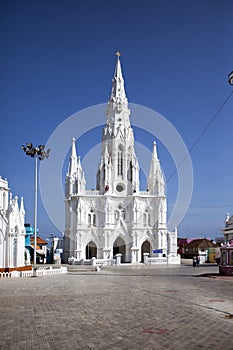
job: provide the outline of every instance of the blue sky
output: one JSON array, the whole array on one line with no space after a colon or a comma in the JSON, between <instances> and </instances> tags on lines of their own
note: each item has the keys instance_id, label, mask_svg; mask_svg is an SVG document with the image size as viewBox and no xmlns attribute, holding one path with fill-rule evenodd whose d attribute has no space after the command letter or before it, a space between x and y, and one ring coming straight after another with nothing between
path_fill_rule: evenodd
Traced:
<instances>
[{"instance_id":1,"label":"blue sky","mask_svg":"<svg viewBox=\"0 0 233 350\"><path fill-rule=\"evenodd\" d=\"M192 146L232 90L227 81L227 76L233 69L232 20L233 4L231 0L175 1L136 1L96 1L92 0L80 1L21 1L1 2L0 9L1 62L0 97L1 136L0 174L3 178L7 178L13 195L24 196L28 222L33 223L33 160L26 157L20 148L21 144L30 141L34 144L45 144L56 127L72 114L90 106L107 102L110 92L115 63L115 51L120 50L126 89L129 102L149 107L157 111L169 120L181 135L188 149ZM191 153L194 175L194 186L192 199L188 212L177 230L180 237L204 236L212 237L219 234L218 229L223 227L226 212L233 213L233 167L232 158L233 140L232 136L233 122L233 95L193 149ZM50 221L39 197L38 223L41 235L60 234ZM82 159L92 145L100 142L102 129L98 128L86 138L82 137L76 146ZM174 165L164 146L158 143L159 155L167 179L173 171ZM177 193L177 179L175 174L168 184L168 207L170 212ZM139 130L135 130L135 139L149 147L152 139ZM89 188L96 187L94 182Z\"/></svg>"}]
</instances>

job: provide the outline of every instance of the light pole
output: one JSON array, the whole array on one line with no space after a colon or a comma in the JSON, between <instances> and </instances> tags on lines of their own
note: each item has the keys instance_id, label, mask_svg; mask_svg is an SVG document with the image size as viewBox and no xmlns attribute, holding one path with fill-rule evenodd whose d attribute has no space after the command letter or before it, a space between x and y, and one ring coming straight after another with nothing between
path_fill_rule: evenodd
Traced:
<instances>
[{"instance_id":1,"label":"light pole","mask_svg":"<svg viewBox=\"0 0 233 350\"><path fill-rule=\"evenodd\" d=\"M49 157L49 152L50 152L49 148L46 152L44 145L40 145L37 147L33 147L32 143L26 143L26 146L22 145L21 148L26 154L27 155L35 159L34 183L34 250L33 271L33 277L36 277L36 256L37 236L37 198L38 178L38 159L40 160L44 160L44 159Z\"/></svg>"}]
</instances>

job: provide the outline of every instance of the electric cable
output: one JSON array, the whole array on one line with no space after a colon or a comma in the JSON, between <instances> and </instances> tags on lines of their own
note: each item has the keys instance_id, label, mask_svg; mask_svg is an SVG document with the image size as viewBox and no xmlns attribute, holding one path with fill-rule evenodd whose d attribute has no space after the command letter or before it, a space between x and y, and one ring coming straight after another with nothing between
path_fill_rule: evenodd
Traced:
<instances>
[{"instance_id":1,"label":"electric cable","mask_svg":"<svg viewBox=\"0 0 233 350\"><path fill-rule=\"evenodd\" d=\"M233 93L233 89L221 105L217 110L206 126L194 142L188 150L187 154L184 157L176 167L172 173L167 180L166 183L167 184L171 179L177 171L180 166L191 152L203 136L214 121L216 119L220 112L228 101Z\"/></svg>"}]
</instances>

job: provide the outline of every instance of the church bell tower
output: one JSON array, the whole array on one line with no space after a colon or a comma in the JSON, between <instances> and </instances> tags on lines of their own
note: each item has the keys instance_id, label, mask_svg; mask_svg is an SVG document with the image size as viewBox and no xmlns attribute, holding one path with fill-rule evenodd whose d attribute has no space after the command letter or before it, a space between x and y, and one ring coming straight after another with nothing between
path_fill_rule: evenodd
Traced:
<instances>
[{"instance_id":1,"label":"church bell tower","mask_svg":"<svg viewBox=\"0 0 233 350\"><path fill-rule=\"evenodd\" d=\"M101 159L97 175L97 190L99 190L101 194L130 195L139 191L139 167L138 160L135 154L134 145L134 137L129 118L130 112L124 86L124 79L123 79L119 52L116 52L117 58L114 76L112 80L112 88L110 97L108 101L106 116L106 125L103 130L102 139Z\"/></svg>"}]
</instances>

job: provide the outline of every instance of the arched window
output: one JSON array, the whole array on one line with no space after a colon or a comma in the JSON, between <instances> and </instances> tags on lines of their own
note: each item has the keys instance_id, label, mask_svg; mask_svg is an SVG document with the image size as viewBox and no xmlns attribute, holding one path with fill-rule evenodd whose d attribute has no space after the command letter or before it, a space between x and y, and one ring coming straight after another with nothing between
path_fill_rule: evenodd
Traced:
<instances>
[{"instance_id":1,"label":"arched window","mask_svg":"<svg viewBox=\"0 0 233 350\"><path fill-rule=\"evenodd\" d=\"M95 226L96 226L96 215L93 210L92 208L88 214L88 227Z\"/></svg>"},{"instance_id":2,"label":"arched window","mask_svg":"<svg viewBox=\"0 0 233 350\"><path fill-rule=\"evenodd\" d=\"M3 210L4 210L8 209L6 207L6 194L7 193L3 192Z\"/></svg>"},{"instance_id":3,"label":"arched window","mask_svg":"<svg viewBox=\"0 0 233 350\"><path fill-rule=\"evenodd\" d=\"M127 166L128 170L127 168L127 177L128 181L132 181L132 167L133 169L132 164L132 151L131 147L128 148L127 163L128 165Z\"/></svg>"},{"instance_id":4,"label":"arched window","mask_svg":"<svg viewBox=\"0 0 233 350\"><path fill-rule=\"evenodd\" d=\"M96 214L94 212L92 219L93 217L93 226L96 226Z\"/></svg>"},{"instance_id":5,"label":"arched window","mask_svg":"<svg viewBox=\"0 0 233 350\"><path fill-rule=\"evenodd\" d=\"M147 209L144 214L143 217L143 222L144 226L150 226L151 224L151 216L149 210Z\"/></svg>"},{"instance_id":6,"label":"arched window","mask_svg":"<svg viewBox=\"0 0 233 350\"><path fill-rule=\"evenodd\" d=\"M93 257L97 257L97 248L96 244L92 241L91 241L87 244L86 249L86 259L92 259Z\"/></svg>"},{"instance_id":7,"label":"arched window","mask_svg":"<svg viewBox=\"0 0 233 350\"><path fill-rule=\"evenodd\" d=\"M130 161L128 166L128 170L127 177L129 181L132 181L132 162Z\"/></svg>"},{"instance_id":8,"label":"arched window","mask_svg":"<svg viewBox=\"0 0 233 350\"><path fill-rule=\"evenodd\" d=\"M91 217L92 219L90 212L88 215L88 225L90 228L91 224Z\"/></svg>"},{"instance_id":9,"label":"arched window","mask_svg":"<svg viewBox=\"0 0 233 350\"><path fill-rule=\"evenodd\" d=\"M117 209L114 213L114 218L115 224L119 218L119 212Z\"/></svg>"},{"instance_id":10,"label":"arched window","mask_svg":"<svg viewBox=\"0 0 233 350\"><path fill-rule=\"evenodd\" d=\"M118 154L117 169L117 174L119 175L123 175L123 150L121 146L119 146L118 150Z\"/></svg>"},{"instance_id":11,"label":"arched window","mask_svg":"<svg viewBox=\"0 0 233 350\"><path fill-rule=\"evenodd\" d=\"M121 217L124 221L126 218L126 213L124 208L121 207L123 206L119 205L117 210L114 212L114 216L115 224Z\"/></svg>"}]
</instances>

